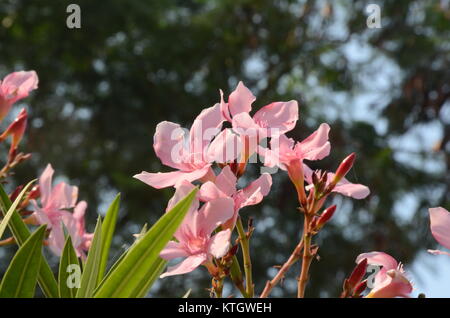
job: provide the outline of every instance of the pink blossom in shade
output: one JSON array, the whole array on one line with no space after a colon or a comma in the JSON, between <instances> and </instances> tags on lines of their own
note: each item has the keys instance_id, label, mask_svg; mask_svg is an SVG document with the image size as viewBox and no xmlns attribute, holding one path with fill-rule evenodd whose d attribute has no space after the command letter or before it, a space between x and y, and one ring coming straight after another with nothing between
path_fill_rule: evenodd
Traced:
<instances>
[{"instance_id":1,"label":"pink blossom in shade","mask_svg":"<svg viewBox=\"0 0 450 318\"><path fill-rule=\"evenodd\" d=\"M48 239L48 244L50 248L56 255L60 255L65 243L63 224L72 238L73 245L79 257L83 257L85 252L89 247L92 234L85 233L84 226L84 215L87 205L85 201L80 201L77 205L78 189L76 186L71 186L63 182L58 183L56 186L52 187L52 179L54 171L49 163L39 179L39 189L41 197L41 202L40 206L34 198L31 202L34 208L34 216L39 224L47 224L47 228L50 232ZM68 211L74 209L73 213Z\"/></svg>"},{"instance_id":2,"label":"pink blossom in shade","mask_svg":"<svg viewBox=\"0 0 450 318\"><path fill-rule=\"evenodd\" d=\"M374 286L366 298L384 298L405 297L409 297L409 296L413 290L413 286L405 274L402 264L400 264L391 256L382 252L361 253L357 258L355 262L359 264L362 260L367 259L368 264L383 266L375 276Z\"/></svg>"},{"instance_id":3,"label":"pink blossom in shade","mask_svg":"<svg viewBox=\"0 0 450 318\"><path fill-rule=\"evenodd\" d=\"M181 262L176 265L169 267L166 272L161 275L161 278L169 276L184 274L192 271L201 265L210 265L213 258L219 258L223 256L228 252L230 245L231 230L222 230L213 235L214 230L227 220L233 216L233 207L234 201L230 198L219 198L206 202L199 210L199 200L196 198L179 228L174 235L177 241L170 241L160 254L163 259L170 260L177 258L184 258ZM187 195L195 187L187 181L184 181L178 185L174 196L169 202L167 210L170 210L176 203Z\"/></svg>"},{"instance_id":4,"label":"pink blossom in shade","mask_svg":"<svg viewBox=\"0 0 450 318\"><path fill-rule=\"evenodd\" d=\"M186 131L177 124L165 121L158 124L156 130L154 137L154 149L156 154L164 165L177 169L177 171L165 173L155 173L143 172L134 176L134 177L155 188L162 188L174 186L185 180L191 182L199 179L206 178L213 179L214 175L211 169L211 163L214 158L214 153L227 145L223 144L231 141L228 137L223 138L224 130L218 137L223 120L219 104L204 110L195 120L187 137ZM215 140L211 140L216 136Z\"/></svg>"},{"instance_id":5,"label":"pink blossom in shade","mask_svg":"<svg viewBox=\"0 0 450 318\"><path fill-rule=\"evenodd\" d=\"M38 79L37 75L35 71L18 71L20 72L15 72L8 75L0 82L0 121L7 115L12 106L15 102L28 96L30 91L37 89L38 85Z\"/></svg>"},{"instance_id":6,"label":"pink blossom in shade","mask_svg":"<svg viewBox=\"0 0 450 318\"><path fill-rule=\"evenodd\" d=\"M269 192L272 184L272 179L269 173L264 173L257 179L244 188L239 190L236 189L237 179L231 170L229 166L225 166L216 178L215 182L205 182L200 189L199 194L200 200L208 202L220 198L232 198L234 203L234 212L231 218L224 224L223 228L233 228L239 214L239 210L244 207L259 204L262 200Z\"/></svg>"},{"instance_id":7,"label":"pink blossom in shade","mask_svg":"<svg viewBox=\"0 0 450 318\"><path fill-rule=\"evenodd\" d=\"M249 114L252 109L252 103L257 99L246 86L240 81L235 90L229 96L227 104L223 98L223 92L220 90L221 98L220 107L224 118L232 124L233 129L242 135L258 135L259 140L268 137L274 137L280 134L286 133L294 128L298 119L298 103L294 100L287 102L274 102L263 107L256 112L253 117Z\"/></svg>"},{"instance_id":8,"label":"pink blossom in shade","mask_svg":"<svg viewBox=\"0 0 450 318\"><path fill-rule=\"evenodd\" d=\"M430 226L432 234L436 241L446 248L450 250L450 212L445 209L441 207L438 207L429 209L430 219ZM450 253L444 251L436 250L427 250L431 253L436 255L439 254L446 255L450 256Z\"/></svg>"},{"instance_id":9,"label":"pink blossom in shade","mask_svg":"<svg viewBox=\"0 0 450 318\"><path fill-rule=\"evenodd\" d=\"M355 199L363 199L367 197L370 193L370 191L368 187L364 185L360 184L356 184L352 183L345 178L342 178L337 184L332 191ZM303 164L303 168L305 179L309 185L306 189L313 189L312 178L313 171L307 166ZM334 177L334 173L329 172L327 175L327 184L329 184Z\"/></svg>"},{"instance_id":10,"label":"pink blossom in shade","mask_svg":"<svg viewBox=\"0 0 450 318\"><path fill-rule=\"evenodd\" d=\"M87 208L87 204L85 201L81 201L75 206L73 214L65 214L62 219L63 223L71 237L72 243L74 247L78 257L85 259L86 255L86 251L90 248L94 233L87 233L85 230L85 222L84 218L85 212ZM63 245L61 249L62 252ZM59 245L58 248L59 251Z\"/></svg>"}]
</instances>

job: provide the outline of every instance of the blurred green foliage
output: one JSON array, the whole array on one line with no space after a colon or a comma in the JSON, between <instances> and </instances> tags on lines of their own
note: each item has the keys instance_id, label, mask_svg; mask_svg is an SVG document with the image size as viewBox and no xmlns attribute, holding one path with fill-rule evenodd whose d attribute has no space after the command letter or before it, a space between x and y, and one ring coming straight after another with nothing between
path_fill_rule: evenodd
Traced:
<instances>
[{"instance_id":1,"label":"blurred green foliage","mask_svg":"<svg viewBox=\"0 0 450 318\"><path fill-rule=\"evenodd\" d=\"M26 100L30 116L28 133L21 150L33 153L32 160L18 168L10 186L25 183L39 174L49 161L58 175L65 176L80 187L80 197L89 202L89 230L93 231L97 211L102 214L117 192L122 192L123 205L119 218L120 235L113 242L117 256L144 222L153 223L163 212L173 189L155 190L132 178L137 172L164 170L152 150L152 137L157 123L164 120L176 121L188 127L199 112L219 100L219 87L228 94L241 79L257 96L256 108L271 101L295 99L300 102L301 119L290 137L305 138L324 120L331 124L332 156L312 167L333 170L347 153L356 152L358 159L350 180L368 185L373 194L360 202L336 197L340 213L319 237L321 259L313 264L307 296L338 296L345 275L352 270L355 257L362 252L382 249L408 264L413 261L417 253L435 244L428 230L428 207L440 205L449 208L450 162L450 6L448 1L374 1L381 6L382 29L368 29L366 6L373 1L243 0L151 1L129 0L88 1L2 0L0 4L0 76L21 69L35 69L40 77L39 89ZM283 263L297 243L302 221L295 209L296 195L284 172L274 175L273 191L263 204L242 211L244 218L252 217L257 229L251 241L257 293L272 274L271 266ZM193 296L208 296L209 279L204 269L191 274L162 280L151 295L180 297L191 287ZM414 149L406 149L407 142L400 139L418 127L431 124L440 132L438 144L432 144L429 136L413 141ZM68 29L66 7L71 2L81 6L82 29ZM274 290L273 296L294 296L298 268L294 268L282 285ZM248 178L255 178L257 169L252 170Z\"/></svg>"}]
</instances>

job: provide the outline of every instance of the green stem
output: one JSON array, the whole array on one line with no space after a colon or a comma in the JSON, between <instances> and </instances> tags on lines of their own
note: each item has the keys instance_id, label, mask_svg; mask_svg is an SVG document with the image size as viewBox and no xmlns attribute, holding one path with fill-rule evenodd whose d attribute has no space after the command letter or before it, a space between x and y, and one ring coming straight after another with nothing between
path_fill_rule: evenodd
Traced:
<instances>
[{"instance_id":1,"label":"green stem","mask_svg":"<svg viewBox=\"0 0 450 318\"><path fill-rule=\"evenodd\" d=\"M249 240L248 236L244 229L241 218L239 217L237 218L236 227L239 235L241 247L243 253L244 267L246 283L246 290L247 298L254 298L254 288L252 278L252 267L250 255Z\"/></svg>"}]
</instances>

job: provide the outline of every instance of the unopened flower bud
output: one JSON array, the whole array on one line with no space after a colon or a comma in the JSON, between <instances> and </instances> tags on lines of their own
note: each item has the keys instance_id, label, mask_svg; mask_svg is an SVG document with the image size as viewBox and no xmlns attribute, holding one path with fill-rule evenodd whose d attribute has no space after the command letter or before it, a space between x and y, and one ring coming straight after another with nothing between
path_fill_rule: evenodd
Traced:
<instances>
[{"instance_id":1,"label":"unopened flower bud","mask_svg":"<svg viewBox=\"0 0 450 318\"><path fill-rule=\"evenodd\" d=\"M336 171L335 176L332 182L335 186L343 177L347 176L346 175L352 167L354 163L356 157L356 153L352 153L346 157L341 163Z\"/></svg>"},{"instance_id":2,"label":"unopened flower bud","mask_svg":"<svg viewBox=\"0 0 450 318\"><path fill-rule=\"evenodd\" d=\"M16 187L16 189L11 193L9 197L10 197L11 202L14 202L22 190L24 186L23 185L19 185L21 186Z\"/></svg>"},{"instance_id":3,"label":"unopened flower bud","mask_svg":"<svg viewBox=\"0 0 450 318\"><path fill-rule=\"evenodd\" d=\"M11 152L17 149L18 145L20 142L22 138L26 128L27 124L27 113L25 109L22 109L21 111L14 121L0 136L0 142L5 140L8 136L12 135L12 141L10 151Z\"/></svg>"},{"instance_id":4,"label":"unopened flower bud","mask_svg":"<svg viewBox=\"0 0 450 318\"><path fill-rule=\"evenodd\" d=\"M358 297L362 294L367 287L367 280L365 280L363 281L355 287L354 291L353 296Z\"/></svg>"},{"instance_id":5,"label":"unopened flower bud","mask_svg":"<svg viewBox=\"0 0 450 318\"><path fill-rule=\"evenodd\" d=\"M323 211L318 220L316 225L317 229L318 229L322 228L325 224L326 223L331 219L334 214L336 210L336 205L334 205Z\"/></svg>"},{"instance_id":6,"label":"unopened flower bud","mask_svg":"<svg viewBox=\"0 0 450 318\"><path fill-rule=\"evenodd\" d=\"M36 199L40 197L40 190L38 185L37 185L33 187L30 191L28 195L28 197L31 201L31 199Z\"/></svg>"},{"instance_id":7,"label":"unopened flower bud","mask_svg":"<svg viewBox=\"0 0 450 318\"><path fill-rule=\"evenodd\" d=\"M366 273L367 269L367 259L365 258L359 263L357 265L353 271L350 276L346 281L346 286L345 286L347 289L354 290L356 286L360 283Z\"/></svg>"}]
</instances>

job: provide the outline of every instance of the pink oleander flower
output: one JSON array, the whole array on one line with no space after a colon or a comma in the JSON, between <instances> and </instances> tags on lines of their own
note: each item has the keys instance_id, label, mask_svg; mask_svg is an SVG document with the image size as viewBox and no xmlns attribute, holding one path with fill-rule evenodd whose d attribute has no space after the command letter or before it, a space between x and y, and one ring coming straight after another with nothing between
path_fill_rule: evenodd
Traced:
<instances>
[{"instance_id":1,"label":"pink oleander flower","mask_svg":"<svg viewBox=\"0 0 450 318\"><path fill-rule=\"evenodd\" d=\"M450 212L445 209L441 207L434 208L429 208L430 220L430 226L433 237L435 238L437 242L446 248L450 249ZM436 255L439 254L446 255L450 256L450 253L444 251L436 250L427 250L431 253Z\"/></svg>"},{"instance_id":2,"label":"pink oleander flower","mask_svg":"<svg viewBox=\"0 0 450 318\"><path fill-rule=\"evenodd\" d=\"M219 198L206 202L199 210L199 199L195 198L193 203L181 225L174 235L177 241L170 241L160 254L163 259L170 260L177 258L185 258L179 264L170 267L160 277L184 274L192 271L202 264L209 269L213 266L212 261L213 257L218 258L222 257L228 252L230 245L231 229L222 230L213 235L213 231L233 216L233 207L234 203L231 198ZM175 194L169 202L167 211L171 209L174 205L186 196L194 187L191 183L185 181L177 186Z\"/></svg>"},{"instance_id":3,"label":"pink oleander flower","mask_svg":"<svg viewBox=\"0 0 450 318\"><path fill-rule=\"evenodd\" d=\"M303 203L306 199L306 195L304 191L304 181L305 177L303 169L303 160L320 160L329 155L330 151L330 144L328 140L328 136L330 128L328 124L322 123L318 129L304 140L300 142L296 142L292 139L282 135L271 139L270 149L259 147L258 151L264 158L264 166L271 167L277 166L283 170L287 170L289 176L296 188L299 197L299 201Z\"/></svg>"},{"instance_id":4,"label":"pink oleander flower","mask_svg":"<svg viewBox=\"0 0 450 318\"><path fill-rule=\"evenodd\" d=\"M38 79L37 75L35 71L18 71L20 72L15 72L8 75L0 82L0 123L8 113L15 102L28 96L30 91L37 89L38 85Z\"/></svg>"},{"instance_id":5,"label":"pink oleander flower","mask_svg":"<svg viewBox=\"0 0 450 318\"><path fill-rule=\"evenodd\" d=\"M9 126L0 136L0 142L3 142L7 137L12 136L12 140L10 149L10 153L15 150L16 150L23 136L27 126L27 113L25 109L22 109L18 116L16 118Z\"/></svg>"},{"instance_id":6,"label":"pink oleander flower","mask_svg":"<svg viewBox=\"0 0 450 318\"><path fill-rule=\"evenodd\" d=\"M203 110L199 116L195 119L188 136L182 128L177 124L165 121L158 124L156 130L154 137L154 149L156 154L164 165L177 169L177 171L165 173L153 173L143 172L134 176L134 177L155 188L162 188L174 186L185 180L191 182L204 178L213 180L215 176L211 168L211 164L217 157L217 153L226 147L224 143L231 143L237 136L233 134L229 134L226 129L219 134L224 119L221 113L219 103L214 106ZM236 158L237 153L235 153L229 160Z\"/></svg>"},{"instance_id":7,"label":"pink oleander flower","mask_svg":"<svg viewBox=\"0 0 450 318\"><path fill-rule=\"evenodd\" d=\"M246 86L240 81L235 90L229 96L227 104L223 98L223 92L220 91L221 98L220 107L224 118L231 123L234 131L241 135L253 136L258 135L258 142L267 137L274 137L292 130L295 126L298 119L298 103L293 100L286 102L274 102L259 109L252 117L250 113L252 109L252 103L257 99Z\"/></svg>"},{"instance_id":8,"label":"pink oleander flower","mask_svg":"<svg viewBox=\"0 0 450 318\"><path fill-rule=\"evenodd\" d=\"M246 206L255 205L261 202L264 196L265 196L269 193L272 183L272 179L269 173L263 173L259 178L252 182L246 187L240 190L236 190L237 181L237 177L234 175L229 166L225 166L217 177L214 183L209 181L203 184L200 189L200 200L208 202L220 198L232 198L234 202L234 212L232 217L224 223L223 228L233 228L235 224L240 209Z\"/></svg>"},{"instance_id":9,"label":"pink oleander flower","mask_svg":"<svg viewBox=\"0 0 450 318\"><path fill-rule=\"evenodd\" d=\"M270 145L272 149L260 148L260 152L265 158L265 165L269 167L277 166L284 170L289 170L290 166L296 161L304 162L302 160L320 160L329 155L331 146L328 140L328 136L330 129L329 125L325 123L322 123L317 130L301 142L296 142L291 138L289 138L284 135L272 138Z\"/></svg>"},{"instance_id":10,"label":"pink oleander flower","mask_svg":"<svg viewBox=\"0 0 450 318\"><path fill-rule=\"evenodd\" d=\"M89 249L92 238L92 234L85 232L84 216L87 204L84 200L77 203L78 189L76 186L71 186L63 182L58 183L56 186L52 187L52 178L54 171L49 163L39 179L39 190L41 198L41 202L40 207L35 199L30 201L34 207L34 211L33 215L38 224L47 224L47 228L50 232L48 239L48 244L53 253L59 256L64 248L65 241L63 224L71 237L73 245L79 257L85 257L85 252ZM73 209L73 213L68 211Z\"/></svg>"},{"instance_id":11,"label":"pink oleander flower","mask_svg":"<svg viewBox=\"0 0 450 318\"><path fill-rule=\"evenodd\" d=\"M367 264L383 266L375 276L374 281L374 286L366 298L384 298L405 297L409 297L409 296L413 290L413 286L405 274L402 264L400 264L391 256L382 252L372 252L360 254L357 258L355 263L359 263L365 259L367 259Z\"/></svg>"}]
</instances>

